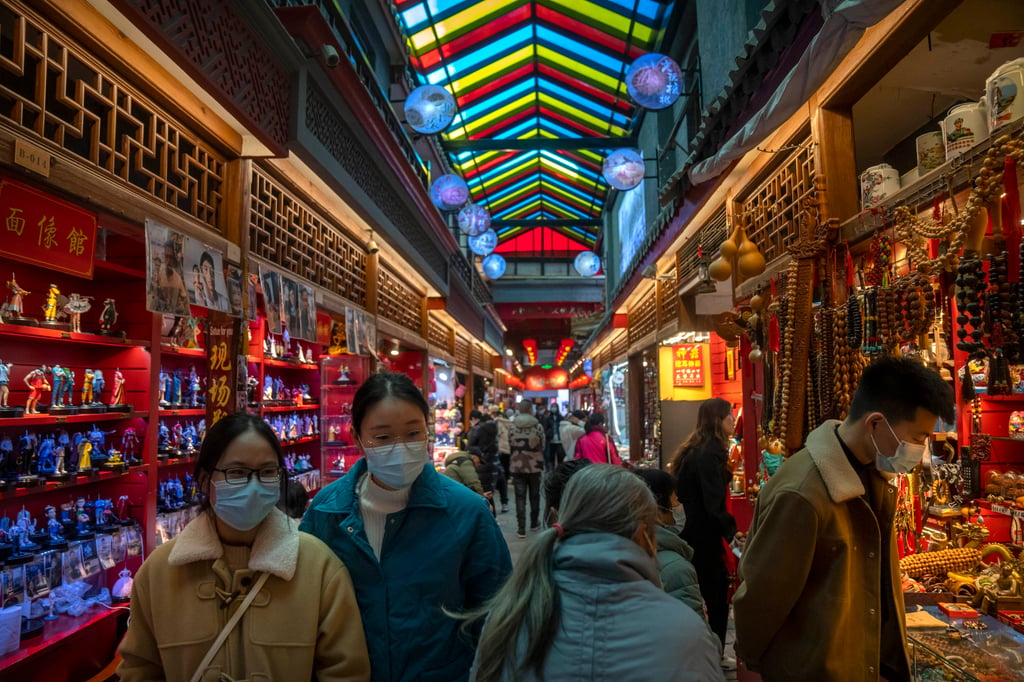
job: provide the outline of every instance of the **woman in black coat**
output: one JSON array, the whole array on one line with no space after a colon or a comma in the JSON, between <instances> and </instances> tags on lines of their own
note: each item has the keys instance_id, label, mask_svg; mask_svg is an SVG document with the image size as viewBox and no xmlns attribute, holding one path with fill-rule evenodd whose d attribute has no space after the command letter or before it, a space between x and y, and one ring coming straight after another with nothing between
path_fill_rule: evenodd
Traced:
<instances>
[{"instance_id":1,"label":"woman in black coat","mask_svg":"<svg viewBox=\"0 0 1024 682\"><path fill-rule=\"evenodd\" d=\"M676 476L677 495L685 510L686 524L680 535L694 550L693 563L697 572L701 592L707 607L709 624L724 646L728 619L728 573L724 562L722 541L731 542L737 533L735 518L726 510L726 497L732 475L727 466L728 449L735 425L730 403L720 398L713 398L703 402L699 408L696 429L674 455L671 472Z\"/></svg>"}]
</instances>

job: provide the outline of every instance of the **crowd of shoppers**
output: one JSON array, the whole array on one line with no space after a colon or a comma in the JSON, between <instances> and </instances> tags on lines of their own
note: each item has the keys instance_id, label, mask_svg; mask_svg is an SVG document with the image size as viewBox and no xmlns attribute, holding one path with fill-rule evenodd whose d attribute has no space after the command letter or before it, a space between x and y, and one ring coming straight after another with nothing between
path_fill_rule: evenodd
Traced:
<instances>
[{"instance_id":1,"label":"crowd of shoppers","mask_svg":"<svg viewBox=\"0 0 1024 682\"><path fill-rule=\"evenodd\" d=\"M477 681L534 680L720 680L735 661L723 655L731 579L723 556L741 546L740 582L734 598L738 657L765 680L910 680L895 538L893 477L921 463L937 418L953 421L953 391L940 376L912 359L880 358L865 369L845 421L820 424L760 491L747 541L726 506L735 415L729 402L714 397L700 404L693 433L680 445L667 470L637 469L622 461L601 412L560 414L556 405L534 417L532 403L522 402L512 419L495 410L472 411L466 451L453 452L441 476L429 459L427 402L409 378L394 374L375 374L358 389L352 404L352 435L363 456L347 475L324 488L312 502L285 477L281 445L263 420L243 414L229 415L210 428L197 460L196 481L204 495L203 512L174 539L156 548L134 578L130 626L120 648L120 679L265 679ZM507 478L514 483L518 537L525 538L527 519L536 533L514 567L494 516L507 508Z\"/></svg>"}]
</instances>

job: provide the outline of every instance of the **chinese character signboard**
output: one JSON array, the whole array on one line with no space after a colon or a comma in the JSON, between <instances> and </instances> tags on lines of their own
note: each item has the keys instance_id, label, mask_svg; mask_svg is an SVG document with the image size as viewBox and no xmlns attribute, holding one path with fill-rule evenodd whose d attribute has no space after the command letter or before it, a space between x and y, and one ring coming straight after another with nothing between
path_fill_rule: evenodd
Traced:
<instances>
[{"instance_id":1,"label":"chinese character signboard","mask_svg":"<svg viewBox=\"0 0 1024 682\"><path fill-rule=\"evenodd\" d=\"M0 254L16 260L86 278L92 278L97 227L96 215L31 187L8 179L0 179L0 235Z\"/></svg>"},{"instance_id":2,"label":"chinese character signboard","mask_svg":"<svg viewBox=\"0 0 1024 682\"><path fill-rule=\"evenodd\" d=\"M245 409L244 400L245 392L237 390L238 341L241 337L240 332L240 320L218 311L210 311L207 325L208 384L206 404L207 422L211 426L229 413Z\"/></svg>"},{"instance_id":3,"label":"chinese character signboard","mask_svg":"<svg viewBox=\"0 0 1024 682\"><path fill-rule=\"evenodd\" d=\"M674 387L702 387L705 383L703 361L703 344L683 344L673 346L672 365Z\"/></svg>"}]
</instances>

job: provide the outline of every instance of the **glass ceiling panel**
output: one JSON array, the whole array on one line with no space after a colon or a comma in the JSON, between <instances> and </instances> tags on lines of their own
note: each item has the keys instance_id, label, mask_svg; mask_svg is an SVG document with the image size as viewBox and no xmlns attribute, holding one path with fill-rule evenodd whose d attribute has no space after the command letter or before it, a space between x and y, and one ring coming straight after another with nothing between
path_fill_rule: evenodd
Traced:
<instances>
[{"instance_id":1,"label":"glass ceiling panel","mask_svg":"<svg viewBox=\"0 0 1024 682\"><path fill-rule=\"evenodd\" d=\"M622 81L625 70L635 58L656 49L675 2L670 0L395 0L400 27L407 39L412 64L420 82L443 85L455 96L459 113L441 139L450 141L509 140L620 137L631 135L637 111L629 99ZM601 216L609 189L600 172L607 150L556 148L496 151L465 150L450 153L453 170L467 179L473 200L487 207L495 220L595 220ZM579 226L536 227L506 226L498 229L500 244L516 239L516 246L503 251L520 254L528 245L553 251L551 244L573 244L572 249L593 247L598 229Z\"/></svg>"}]
</instances>

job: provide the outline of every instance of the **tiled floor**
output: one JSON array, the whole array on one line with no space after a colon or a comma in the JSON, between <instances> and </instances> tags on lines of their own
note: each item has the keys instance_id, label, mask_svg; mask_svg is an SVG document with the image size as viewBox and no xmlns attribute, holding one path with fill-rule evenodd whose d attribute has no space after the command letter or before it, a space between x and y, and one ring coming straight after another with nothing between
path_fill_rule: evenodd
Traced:
<instances>
[{"instance_id":1,"label":"tiled floor","mask_svg":"<svg viewBox=\"0 0 1024 682\"><path fill-rule=\"evenodd\" d=\"M526 539L520 539L516 536L517 526L513 500L510 500L509 511L505 513L500 513L501 505L498 501L498 521L509 547L513 562L516 562L520 554L536 533L528 530ZM729 628L726 641L726 652L728 656L734 657L733 649L735 636L734 624L730 614ZM725 679L730 682L738 680L737 671L725 671Z\"/></svg>"}]
</instances>

